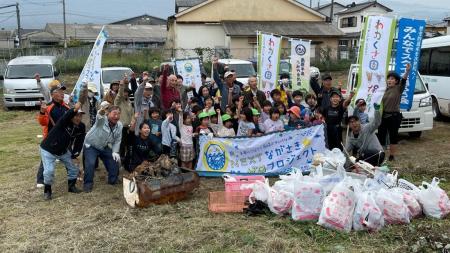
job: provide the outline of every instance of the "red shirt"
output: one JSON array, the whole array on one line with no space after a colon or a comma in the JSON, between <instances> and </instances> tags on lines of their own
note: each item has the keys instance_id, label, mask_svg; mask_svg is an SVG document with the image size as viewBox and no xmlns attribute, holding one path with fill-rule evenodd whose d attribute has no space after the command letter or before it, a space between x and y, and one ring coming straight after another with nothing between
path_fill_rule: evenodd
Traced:
<instances>
[{"instance_id":1,"label":"red shirt","mask_svg":"<svg viewBox=\"0 0 450 253\"><path fill-rule=\"evenodd\" d=\"M168 85L168 70L165 69L163 72L163 77L161 81L161 88L162 108L165 110L170 109L171 107L172 102L177 99L179 100L180 99L180 95L179 91L175 88Z\"/></svg>"}]
</instances>

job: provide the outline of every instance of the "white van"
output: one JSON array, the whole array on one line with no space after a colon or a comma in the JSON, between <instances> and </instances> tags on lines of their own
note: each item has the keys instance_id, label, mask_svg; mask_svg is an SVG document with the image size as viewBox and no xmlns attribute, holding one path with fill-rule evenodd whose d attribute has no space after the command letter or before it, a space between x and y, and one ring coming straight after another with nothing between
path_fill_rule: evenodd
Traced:
<instances>
[{"instance_id":1,"label":"white van","mask_svg":"<svg viewBox=\"0 0 450 253\"><path fill-rule=\"evenodd\" d=\"M101 68L101 84L105 93L109 91L111 82L123 80L124 75L127 75L129 79L132 72L133 73L132 69L128 67L103 67L105 68Z\"/></svg>"},{"instance_id":2,"label":"white van","mask_svg":"<svg viewBox=\"0 0 450 253\"><path fill-rule=\"evenodd\" d=\"M408 133L412 137L420 137L423 131L432 130L433 126L433 122L432 99L430 93L425 85L421 75L417 73L416 83L415 88L412 107L409 111L401 110L403 117L399 131L400 132ZM358 68L359 64L352 64L349 71L348 78L348 90L352 91L355 86L355 83L357 79Z\"/></svg>"},{"instance_id":3,"label":"white van","mask_svg":"<svg viewBox=\"0 0 450 253\"><path fill-rule=\"evenodd\" d=\"M244 84L244 86L247 85L249 76L257 75L256 74L256 72L253 66L252 62L244 60L236 59L219 59L219 63L223 64L227 66L229 70L233 70L236 72L237 76L237 81L238 81Z\"/></svg>"},{"instance_id":4,"label":"white van","mask_svg":"<svg viewBox=\"0 0 450 253\"><path fill-rule=\"evenodd\" d=\"M22 56L9 61L4 76L0 76L0 80L4 80L4 85L3 89L4 97L4 103L5 109L21 106L29 106L33 107L39 105L40 100L43 100L44 98L40 91L36 81L34 77L36 73L40 74L41 81L43 85L47 85L56 78L59 74L55 67L56 57L50 56Z\"/></svg>"}]
</instances>

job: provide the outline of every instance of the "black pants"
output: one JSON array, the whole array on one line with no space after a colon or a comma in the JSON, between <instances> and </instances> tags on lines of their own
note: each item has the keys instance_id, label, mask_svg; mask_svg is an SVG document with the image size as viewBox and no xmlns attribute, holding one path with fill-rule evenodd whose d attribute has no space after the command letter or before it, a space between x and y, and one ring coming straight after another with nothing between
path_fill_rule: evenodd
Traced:
<instances>
[{"instance_id":1,"label":"black pants","mask_svg":"<svg viewBox=\"0 0 450 253\"><path fill-rule=\"evenodd\" d=\"M398 132L401 124L402 118L402 116L400 112L396 112L392 113L384 112L383 114L381 123L378 129L378 137L379 141L382 146L386 146L386 139L388 132L389 134L389 143L394 145L398 143Z\"/></svg>"},{"instance_id":2,"label":"black pants","mask_svg":"<svg viewBox=\"0 0 450 253\"><path fill-rule=\"evenodd\" d=\"M342 127L338 125L327 125L327 133L328 149L331 150L334 148L337 148L341 150L343 149L342 144L341 146L342 140Z\"/></svg>"},{"instance_id":3,"label":"black pants","mask_svg":"<svg viewBox=\"0 0 450 253\"><path fill-rule=\"evenodd\" d=\"M122 130L122 137L121 142L120 149L119 153L121 158L123 159L125 156L127 151L128 143L128 133L129 127L125 127L125 125Z\"/></svg>"},{"instance_id":4,"label":"black pants","mask_svg":"<svg viewBox=\"0 0 450 253\"><path fill-rule=\"evenodd\" d=\"M380 166L383 162L385 157L385 153L383 152L370 152L366 153L359 159L365 161L374 166Z\"/></svg>"}]
</instances>

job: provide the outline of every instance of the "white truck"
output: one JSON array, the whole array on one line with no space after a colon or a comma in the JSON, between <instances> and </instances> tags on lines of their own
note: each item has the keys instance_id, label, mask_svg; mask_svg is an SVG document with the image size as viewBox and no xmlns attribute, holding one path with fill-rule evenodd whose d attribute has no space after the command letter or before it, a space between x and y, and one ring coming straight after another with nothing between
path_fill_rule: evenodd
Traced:
<instances>
[{"instance_id":1,"label":"white truck","mask_svg":"<svg viewBox=\"0 0 450 253\"><path fill-rule=\"evenodd\" d=\"M433 122L432 99L430 94L426 86L423 81L422 77L418 72L417 74L416 83L415 88L412 107L409 111L401 110L403 117L399 131L399 132L408 133L412 137L421 137L422 131L431 130L433 127ZM349 71L347 83L348 83L347 90L351 91L356 86L356 82L358 79L358 64L352 64Z\"/></svg>"}]
</instances>

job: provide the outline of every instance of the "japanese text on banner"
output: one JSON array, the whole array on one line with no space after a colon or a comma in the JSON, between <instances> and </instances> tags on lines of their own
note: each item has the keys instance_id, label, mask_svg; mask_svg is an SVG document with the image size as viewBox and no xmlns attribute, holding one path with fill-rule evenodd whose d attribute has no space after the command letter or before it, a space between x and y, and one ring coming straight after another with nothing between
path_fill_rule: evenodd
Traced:
<instances>
[{"instance_id":1,"label":"japanese text on banner","mask_svg":"<svg viewBox=\"0 0 450 253\"><path fill-rule=\"evenodd\" d=\"M258 57L260 81L260 89L264 91L267 97L269 97L270 92L274 89L277 83L278 79L278 73L280 56L281 38L273 35L265 34L261 34L258 36L259 42L259 47L258 51L259 53Z\"/></svg>"},{"instance_id":2,"label":"japanese text on banner","mask_svg":"<svg viewBox=\"0 0 450 253\"><path fill-rule=\"evenodd\" d=\"M309 166L313 159L314 154L324 152L325 148L324 134L323 125L313 127L269 134L264 136L247 138L214 138L210 139L204 135L200 140L200 148L199 159L197 165L197 171L204 175L215 175L223 173L250 174L257 174L276 175L289 173L293 167L304 170L309 170Z\"/></svg>"},{"instance_id":3,"label":"japanese text on banner","mask_svg":"<svg viewBox=\"0 0 450 253\"><path fill-rule=\"evenodd\" d=\"M398 73L404 73L406 68L406 64L410 63L411 68L405 88L401 98L400 108L406 110L411 110L416 80L417 71L419 67L419 61L423 35L426 23L425 20L417 20L405 18L399 19L398 32L398 38L396 54L396 64L395 71Z\"/></svg>"},{"instance_id":4,"label":"japanese text on banner","mask_svg":"<svg viewBox=\"0 0 450 253\"><path fill-rule=\"evenodd\" d=\"M80 75L76 83L75 87L73 91L73 101L76 102L78 101L80 91L82 83L84 82L88 83L89 82L95 83L98 93L96 96L97 99L100 100L100 93L103 89L101 86L100 80L101 68L102 52L104 44L109 36L104 26L98 36L96 40Z\"/></svg>"},{"instance_id":5,"label":"japanese text on banner","mask_svg":"<svg viewBox=\"0 0 450 253\"><path fill-rule=\"evenodd\" d=\"M389 17L377 16L368 16L363 33L364 35L363 40L359 54L359 73L358 90L355 99L364 99L367 104L367 112L371 118L373 117L374 111L373 104L375 103L380 104L386 88L386 79L385 79L391 54L391 49L393 41L393 37L395 30L395 19Z\"/></svg>"},{"instance_id":6,"label":"japanese text on banner","mask_svg":"<svg viewBox=\"0 0 450 253\"><path fill-rule=\"evenodd\" d=\"M292 40L291 43L291 62L292 66L291 70L292 82L292 86L293 90L309 90L310 68L310 41Z\"/></svg>"}]
</instances>

